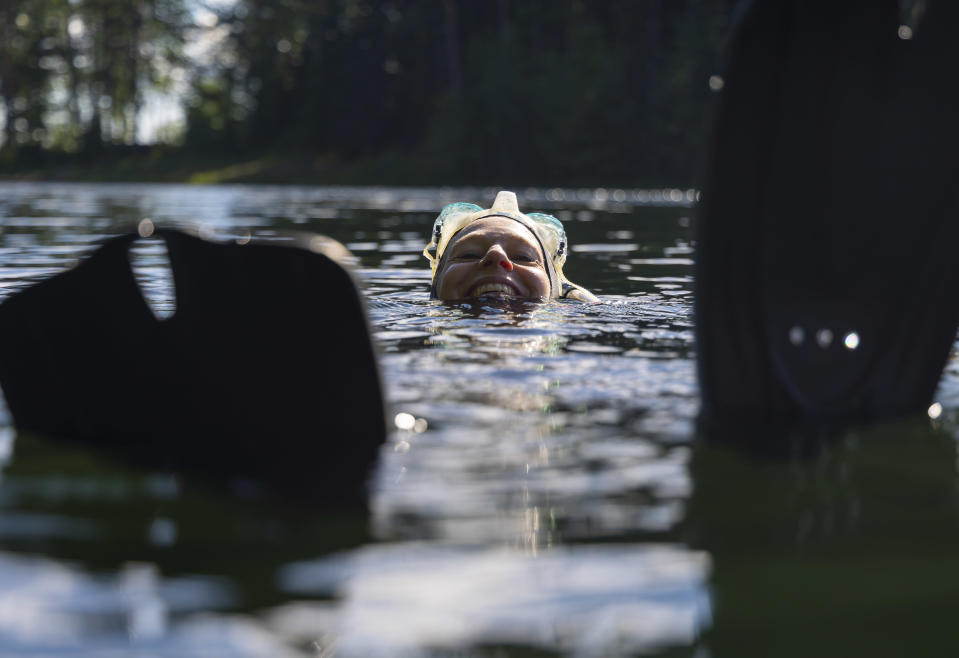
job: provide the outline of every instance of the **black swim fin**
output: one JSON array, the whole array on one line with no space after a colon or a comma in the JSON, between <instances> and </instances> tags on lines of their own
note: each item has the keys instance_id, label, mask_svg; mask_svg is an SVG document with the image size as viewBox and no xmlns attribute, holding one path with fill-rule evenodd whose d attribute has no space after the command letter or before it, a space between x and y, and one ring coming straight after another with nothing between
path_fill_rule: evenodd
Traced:
<instances>
[{"instance_id":1,"label":"black swim fin","mask_svg":"<svg viewBox=\"0 0 959 658\"><path fill-rule=\"evenodd\" d=\"M272 491L323 503L363 503L367 476L386 434L385 410L378 371L364 307L351 277L344 268L301 241L299 247L270 243L229 244L206 241L179 231L163 230L172 268L176 293L176 313L166 321L155 318L135 282L127 252L137 233L111 238L78 266L13 295L0 306L0 382L17 429L82 442L146 467L182 469L216 481L245 480Z\"/></svg>"},{"instance_id":2,"label":"black swim fin","mask_svg":"<svg viewBox=\"0 0 959 658\"><path fill-rule=\"evenodd\" d=\"M959 324L959 194L959 88L948 73L959 59L959 3L947 0L912 3L906 15L897 0L787 0L753 3L733 37L716 119L698 225L695 308L703 425L709 432L730 435L768 424L868 422L927 410Z\"/></svg>"}]
</instances>

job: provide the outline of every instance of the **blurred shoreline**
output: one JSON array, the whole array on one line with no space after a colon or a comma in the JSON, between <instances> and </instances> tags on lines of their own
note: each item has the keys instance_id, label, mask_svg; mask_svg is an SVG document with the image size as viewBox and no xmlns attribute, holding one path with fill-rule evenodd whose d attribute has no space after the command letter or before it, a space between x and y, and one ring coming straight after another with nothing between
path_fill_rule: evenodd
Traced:
<instances>
[{"instance_id":1,"label":"blurred shoreline","mask_svg":"<svg viewBox=\"0 0 959 658\"><path fill-rule=\"evenodd\" d=\"M52 158L41 152L34 163L19 162L14 165L0 165L0 181L119 182L157 182L205 184L256 183L271 184L342 185L497 186L550 186L691 187L695 181L658 180L639 176L562 177L549 174L512 176L504 174L492 179L451 175L444 163L407 153L387 152L350 161L341 161L334 155L316 154L263 153L258 155L209 153L163 146L114 148L98 157L81 156Z\"/></svg>"}]
</instances>

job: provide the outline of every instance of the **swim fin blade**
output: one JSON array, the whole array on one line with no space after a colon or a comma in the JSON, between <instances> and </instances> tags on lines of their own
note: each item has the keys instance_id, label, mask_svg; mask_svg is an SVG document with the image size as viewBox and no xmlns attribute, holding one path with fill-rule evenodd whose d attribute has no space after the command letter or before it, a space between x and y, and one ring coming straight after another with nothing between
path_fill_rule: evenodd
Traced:
<instances>
[{"instance_id":1,"label":"swim fin blade","mask_svg":"<svg viewBox=\"0 0 959 658\"><path fill-rule=\"evenodd\" d=\"M923 3L923 13L911 12L912 25L901 25L897 0L755 2L744 15L733 38L717 112L698 222L695 306L702 423L707 432L731 435L766 425L862 423L926 411L959 326L959 187L959 89L942 70L959 60L954 28L959 22L959 4L947 1Z\"/></svg>"},{"instance_id":2,"label":"swim fin blade","mask_svg":"<svg viewBox=\"0 0 959 658\"><path fill-rule=\"evenodd\" d=\"M365 483L386 434L383 394L365 310L351 275L333 260L310 249L310 238L283 244L273 242L215 243L172 229L157 233L166 241L177 298L173 317L158 320L144 300L131 269L128 250L139 235L133 233L108 239L79 265L10 296L0 307L0 382L17 429L94 446L144 467L182 470L212 481L253 483L265 490L328 504L365 503Z\"/></svg>"}]
</instances>

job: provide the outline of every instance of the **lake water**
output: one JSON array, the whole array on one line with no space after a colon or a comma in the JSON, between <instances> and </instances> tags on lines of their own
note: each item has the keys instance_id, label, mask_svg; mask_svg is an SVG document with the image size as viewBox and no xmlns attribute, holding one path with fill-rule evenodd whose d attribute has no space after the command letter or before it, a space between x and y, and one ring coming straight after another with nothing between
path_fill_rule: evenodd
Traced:
<instances>
[{"instance_id":1,"label":"lake water","mask_svg":"<svg viewBox=\"0 0 959 658\"><path fill-rule=\"evenodd\" d=\"M695 439L697 405L692 320L692 190L517 189L522 210L551 212L564 221L572 248L565 273L601 296L599 305L559 302L502 309L441 304L427 299L428 267L421 253L437 211L452 200L489 204L497 190L5 183L0 185L0 298L77 262L103 237L149 216L155 223L192 225L216 240L289 229L319 232L342 241L356 254L394 426L370 485L370 517L326 514L184 485L176 473L135 470L101 453L36 437L16 437L6 410L0 411L0 656L342 656L683 655L954 655L953 611L959 602L959 485L956 450L959 368L951 361L937 396L944 410L936 417L849 433L803 459L759 457ZM156 243L135 248L136 273L161 314L172 311L172 290Z\"/></svg>"}]
</instances>

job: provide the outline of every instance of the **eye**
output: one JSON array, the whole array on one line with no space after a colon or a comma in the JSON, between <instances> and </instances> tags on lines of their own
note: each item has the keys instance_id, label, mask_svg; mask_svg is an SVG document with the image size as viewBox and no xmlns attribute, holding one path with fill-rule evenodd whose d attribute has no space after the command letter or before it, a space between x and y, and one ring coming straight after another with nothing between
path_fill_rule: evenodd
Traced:
<instances>
[{"instance_id":1,"label":"eye","mask_svg":"<svg viewBox=\"0 0 959 658\"><path fill-rule=\"evenodd\" d=\"M453 257L454 260L479 260L482 256L476 252L470 251L460 253L456 254Z\"/></svg>"},{"instance_id":2,"label":"eye","mask_svg":"<svg viewBox=\"0 0 959 658\"><path fill-rule=\"evenodd\" d=\"M537 259L532 253L526 252L521 252L513 254L509 257L513 262L530 263L535 263Z\"/></svg>"}]
</instances>

